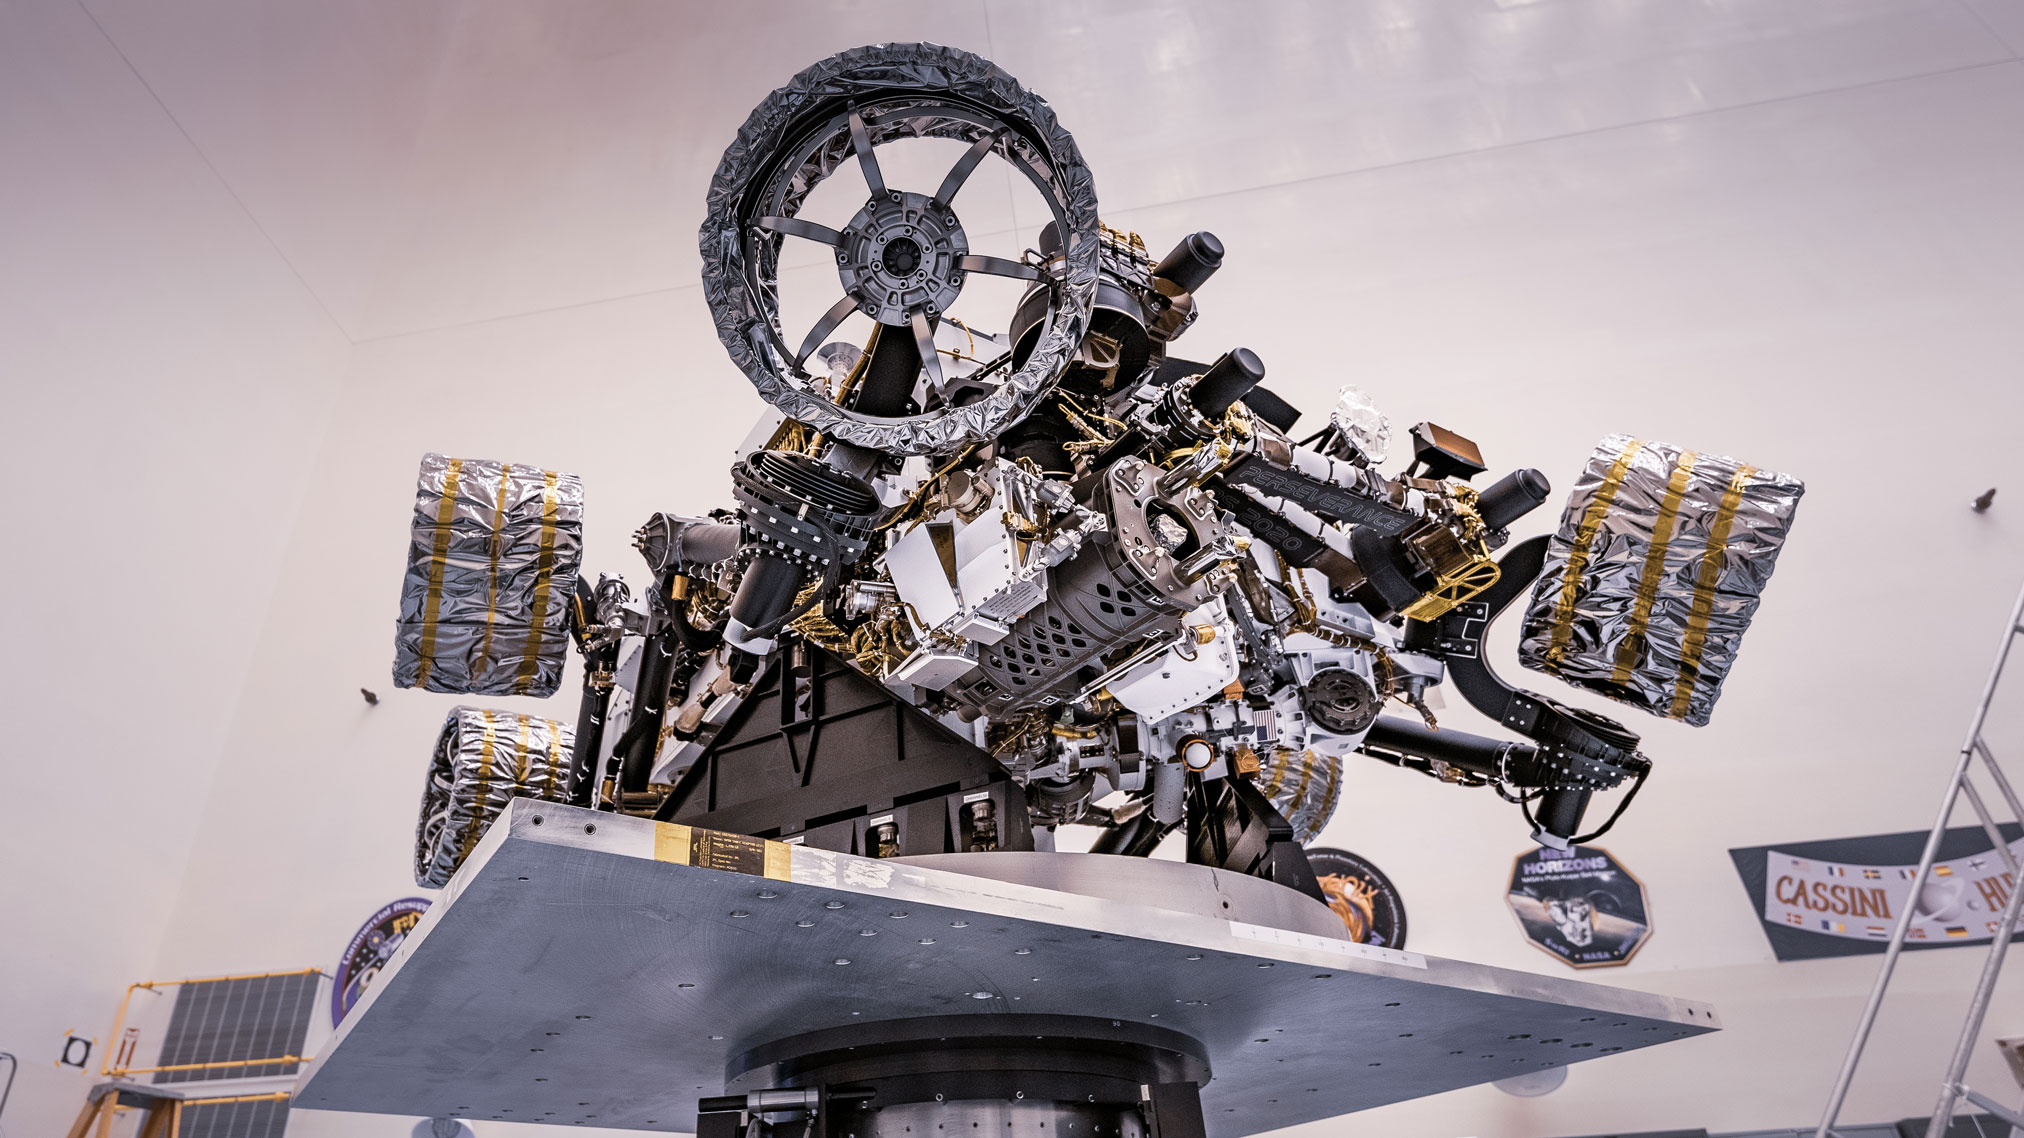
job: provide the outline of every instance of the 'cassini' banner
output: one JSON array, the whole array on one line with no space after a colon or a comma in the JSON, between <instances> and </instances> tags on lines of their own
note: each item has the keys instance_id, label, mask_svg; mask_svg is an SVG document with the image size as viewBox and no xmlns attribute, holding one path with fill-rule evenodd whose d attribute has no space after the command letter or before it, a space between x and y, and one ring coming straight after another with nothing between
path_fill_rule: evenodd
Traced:
<instances>
[{"instance_id":1,"label":"'cassini' banner","mask_svg":"<svg viewBox=\"0 0 2024 1138\"><path fill-rule=\"evenodd\" d=\"M1925 835L1916 832L1731 850L1778 960L1789 960L1882 951L1898 918L1909 904L1913 913L1907 947L1988 942L1995 933L1998 914L2016 883L1981 829L1968 827L1948 831L1928 883L1915 899L1910 888ZM2013 853L2024 858L2024 839L2013 825L2003 831Z\"/></svg>"}]
</instances>

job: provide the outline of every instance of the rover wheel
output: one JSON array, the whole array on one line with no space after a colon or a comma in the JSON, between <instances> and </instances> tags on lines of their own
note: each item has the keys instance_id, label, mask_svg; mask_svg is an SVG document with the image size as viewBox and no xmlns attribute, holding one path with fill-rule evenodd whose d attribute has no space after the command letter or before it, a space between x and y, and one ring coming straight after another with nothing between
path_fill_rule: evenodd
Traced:
<instances>
[{"instance_id":1,"label":"rover wheel","mask_svg":"<svg viewBox=\"0 0 2024 1138\"><path fill-rule=\"evenodd\" d=\"M727 150L708 191L708 214L700 233L704 289L720 337L735 362L768 402L802 424L845 442L898 454L936 454L995 437L1029 411L1063 373L1088 327L1098 276L1098 224L1092 179L1072 139L1044 102L991 62L957 48L900 42L844 51L803 71L758 106ZM991 390L949 399L925 414L906 414L908 399L924 370L931 392L943 386L933 331L972 273L1019 278L1049 296L1043 334L1018 368L999 367ZM997 255L973 250L954 204L979 164L991 156L1009 163L1039 189L1064 240L1053 257L1025 259L1014 248ZM788 237L831 247L843 293L811 329L782 329L778 283L780 248ZM937 186L923 192L886 185L876 151L884 144L920 138L956 139L971 144ZM812 375L804 366L844 319L861 312L878 323L874 347L846 407L830 389L828 371ZM863 208L839 229L798 216L812 188L854 160L871 192Z\"/></svg>"},{"instance_id":2,"label":"rover wheel","mask_svg":"<svg viewBox=\"0 0 2024 1138\"><path fill-rule=\"evenodd\" d=\"M439 736L425 785L416 838L414 868L417 884L438 889L448 883L507 805L518 796L559 802L565 795L574 734L569 724L539 717L489 709L458 707L451 712Z\"/></svg>"}]
</instances>

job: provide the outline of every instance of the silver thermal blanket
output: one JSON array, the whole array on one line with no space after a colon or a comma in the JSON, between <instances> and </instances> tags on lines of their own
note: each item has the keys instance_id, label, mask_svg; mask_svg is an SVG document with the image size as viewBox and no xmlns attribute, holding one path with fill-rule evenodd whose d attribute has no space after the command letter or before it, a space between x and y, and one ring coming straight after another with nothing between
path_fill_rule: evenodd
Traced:
<instances>
[{"instance_id":1,"label":"silver thermal blanket","mask_svg":"<svg viewBox=\"0 0 2024 1138\"><path fill-rule=\"evenodd\" d=\"M1315 841L1334 813L1342 788L1342 759L1311 750L1296 752L1283 748L1277 748L1261 758L1259 777L1264 794L1293 827L1295 840L1304 846Z\"/></svg>"},{"instance_id":2,"label":"silver thermal blanket","mask_svg":"<svg viewBox=\"0 0 2024 1138\"><path fill-rule=\"evenodd\" d=\"M1730 459L1615 434L1600 443L1587 462L1551 542L1525 618L1519 656L1524 665L1663 717L1705 726L1783 545L1804 485L1798 480Z\"/></svg>"},{"instance_id":3,"label":"silver thermal blanket","mask_svg":"<svg viewBox=\"0 0 2024 1138\"><path fill-rule=\"evenodd\" d=\"M455 693L549 696L558 688L566 655L568 606L572 603L581 555L582 483L576 475L529 466L453 458L430 453L422 461L397 633L394 679L397 686Z\"/></svg>"},{"instance_id":4,"label":"silver thermal blanket","mask_svg":"<svg viewBox=\"0 0 2024 1138\"><path fill-rule=\"evenodd\" d=\"M447 883L493 821L516 796L558 801L564 796L574 737L571 724L499 710L459 707L450 712L439 737L424 790L417 835L414 868L417 884L439 888Z\"/></svg>"}]
</instances>

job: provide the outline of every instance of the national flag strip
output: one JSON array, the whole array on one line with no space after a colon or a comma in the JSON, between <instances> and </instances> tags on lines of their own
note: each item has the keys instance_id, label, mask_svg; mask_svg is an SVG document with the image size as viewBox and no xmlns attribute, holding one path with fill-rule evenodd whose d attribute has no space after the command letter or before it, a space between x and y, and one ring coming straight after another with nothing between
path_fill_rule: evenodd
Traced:
<instances>
[{"instance_id":1,"label":"national flag strip","mask_svg":"<svg viewBox=\"0 0 2024 1138\"><path fill-rule=\"evenodd\" d=\"M1945 929L1947 937L1965 937L1969 935L1968 929L1964 927L1950 926Z\"/></svg>"},{"instance_id":2,"label":"national flag strip","mask_svg":"<svg viewBox=\"0 0 2024 1138\"><path fill-rule=\"evenodd\" d=\"M1887 936L1887 931L1884 926L1871 925L1866 927L1866 935L1875 938L1881 938Z\"/></svg>"},{"instance_id":3,"label":"national flag strip","mask_svg":"<svg viewBox=\"0 0 2024 1138\"><path fill-rule=\"evenodd\" d=\"M1864 868L1863 873L1864 879L1875 880L1880 880L1883 875L1879 869L1871 868Z\"/></svg>"}]
</instances>

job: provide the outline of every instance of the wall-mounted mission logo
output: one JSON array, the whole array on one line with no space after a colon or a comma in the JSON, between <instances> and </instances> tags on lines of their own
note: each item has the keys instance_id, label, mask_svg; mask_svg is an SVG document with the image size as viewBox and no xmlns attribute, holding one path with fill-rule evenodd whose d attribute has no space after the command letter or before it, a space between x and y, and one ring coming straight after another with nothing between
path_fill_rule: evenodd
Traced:
<instances>
[{"instance_id":1,"label":"wall-mounted mission logo","mask_svg":"<svg viewBox=\"0 0 2024 1138\"><path fill-rule=\"evenodd\" d=\"M1514 864L1507 900L1528 941L1576 968L1624 964L1648 941L1651 928L1643 885L1600 847L1577 846L1565 851L1541 847L1521 855Z\"/></svg>"},{"instance_id":2,"label":"wall-mounted mission logo","mask_svg":"<svg viewBox=\"0 0 2024 1138\"><path fill-rule=\"evenodd\" d=\"M335 1027L369 989L374 980L430 906L430 900L423 898L405 898L385 905L373 914L349 941L338 963L332 990L332 1022Z\"/></svg>"},{"instance_id":3,"label":"wall-mounted mission logo","mask_svg":"<svg viewBox=\"0 0 2024 1138\"><path fill-rule=\"evenodd\" d=\"M1404 948L1407 926L1405 909L1397 889L1372 863L1351 852L1333 848L1317 847L1306 850L1308 860L1332 910L1344 921L1353 941L1395 949Z\"/></svg>"}]
</instances>

